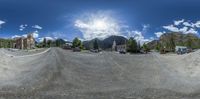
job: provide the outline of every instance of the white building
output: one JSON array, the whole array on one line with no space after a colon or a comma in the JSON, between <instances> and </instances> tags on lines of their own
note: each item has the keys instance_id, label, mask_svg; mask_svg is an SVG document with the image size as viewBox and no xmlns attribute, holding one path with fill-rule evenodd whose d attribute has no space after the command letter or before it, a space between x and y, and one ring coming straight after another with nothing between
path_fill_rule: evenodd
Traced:
<instances>
[{"instance_id":1,"label":"white building","mask_svg":"<svg viewBox=\"0 0 200 99\"><path fill-rule=\"evenodd\" d=\"M176 53L179 54L183 54L188 52L188 48L185 46L176 46L175 49Z\"/></svg>"},{"instance_id":2,"label":"white building","mask_svg":"<svg viewBox=\"0 0 200 99\"><path fill-rule=\"evenodd\" d=\"M116 51L121 52L121 51L126 52L126 48L127 50L126 45L127 44L117 45L115 40L114 39L112 47L112 51Z\"/></svg>"}]
</instances>

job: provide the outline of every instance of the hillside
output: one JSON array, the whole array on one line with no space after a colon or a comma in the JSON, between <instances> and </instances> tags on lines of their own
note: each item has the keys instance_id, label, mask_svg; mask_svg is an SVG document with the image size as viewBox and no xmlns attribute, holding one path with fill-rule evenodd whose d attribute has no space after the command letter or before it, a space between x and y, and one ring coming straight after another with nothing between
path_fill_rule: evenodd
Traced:
<instances>
[{"instance_id":1,"label":"hillside","mask_svg":"<svg viewBox=\"0 0 200 99\"><path fill-rule=\"evenodd\" d=\"M124 37L122 36L111 36L102 40L96 38L88 41L84 41L83 44L86 49L89 49L93 48L93 44L95 40L97 40L99 47L103 49L110 49L112 46L114 40L115 40L117 45L126 44L124 43L128 40Z\"/></svg>"},{"instance_id":2,"label":"hillside","mask_svg":"<svg viewBox=\"0 0 200 99\"><path fill-rule=\"evenodd\" d=\"M156 49L156 47L165 47L166 49L171 51L176 46L186 46L190 48L197 49L195 48L200 48L200 40L198 36L194 34L190 34L176 33L166 33L162 35L158 40L153 40L155 41L150 42L147 44L149 48L154 49Z\"/></svg>"}]
</instances>

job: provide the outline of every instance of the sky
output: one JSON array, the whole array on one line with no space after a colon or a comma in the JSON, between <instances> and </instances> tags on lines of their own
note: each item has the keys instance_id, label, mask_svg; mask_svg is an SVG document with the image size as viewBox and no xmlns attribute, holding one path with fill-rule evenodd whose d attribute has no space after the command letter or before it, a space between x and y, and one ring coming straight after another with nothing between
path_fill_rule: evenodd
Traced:
<instances>
[{"instance_id":1,"label":"sky","mask_svg":"<svg viewBox=\"0 0 200 99\"><path fill-rule=\"evenodd\" d=\"M29 33L34 33L35 38L40 41L45 37L51 39L61 38L66 40L71 41L76 37L80 38L82 40L90 40L96 38L103 39L112 35L118 35L126 37L135 37L137 41L143 42L152 41L150 40L158 39L162 34L170 32L180 32L186 34L191 33L199 36L200 22L200 15L199 11L200 7L200 0L0 0L0 38L12 38L16 37L25 36Z\"/></svg>"}]
</instances>

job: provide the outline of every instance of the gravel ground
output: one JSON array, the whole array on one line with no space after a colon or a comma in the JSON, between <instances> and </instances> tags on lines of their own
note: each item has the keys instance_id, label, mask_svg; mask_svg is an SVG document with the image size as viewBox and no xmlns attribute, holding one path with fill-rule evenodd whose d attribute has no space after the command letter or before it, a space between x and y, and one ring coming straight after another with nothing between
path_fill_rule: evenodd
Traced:
<instances>
[{"instance_id":1,"label":"gravel ground","mask_svg":"<svg viewBox=\"0 0 200 99\"><path fill-rule=\"evenodd\" d=\"M42 52L46 50L46 48L41 48L39 49L25 50L11 49L1 49L4 53L16 56L20 56L33 54Z\"/></svg>"},{"instance_id":2,"label":"gravel ground","mask_svg":"<svg viewBox=\"0 0 200 99\"><path fill-rule=\"evenodd\" d=\"M200 51L184 55L160 55L156 53L132 55L125 55L111 52L93 53L72 52L58 48L52 48L46 50L25 54L17 51L13 52L5 51L5 49L0 49L0 57L1 55L0 64L0 97L3 99L199 99L200 97L200 75L199 77L200 69L199 59Z\"/></svg>"}]
</instances>

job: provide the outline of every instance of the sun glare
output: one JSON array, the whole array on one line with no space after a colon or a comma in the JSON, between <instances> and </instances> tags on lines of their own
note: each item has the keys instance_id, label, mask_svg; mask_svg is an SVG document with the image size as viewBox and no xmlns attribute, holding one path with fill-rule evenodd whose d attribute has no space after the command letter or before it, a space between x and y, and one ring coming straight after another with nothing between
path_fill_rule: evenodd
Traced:
<instances>
[{"instance_id":1,"label":"sun glare","mask_svg":"<svg viewBox=\"0 0 200 99\"><path fill-rule=\"evenodd\" d=\"M107 24L105 21L101 20L96 20L95 19L94 24L95 29L100 30L106 30L108 25Z\"/></svg>"},{"instance_id":2,"label":"sun glare","mask_svg":"<svg viewBox=\"0 0 200 99\"><path fill-rule=\"evenodd\" d=\"M80 18L75 21L75 24L76 28L80 30L83 34L83 38L87 40L90 40L95 38L99 38L103 39L112 35L120 35L120 32L121 26L118 24L120 20L116 20L117 18L113 16L111 12L99 12L97 13L87 13L82 15L84 16L80 16Z\"/></svg>"}]
</instances>

